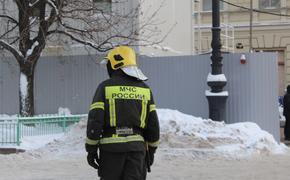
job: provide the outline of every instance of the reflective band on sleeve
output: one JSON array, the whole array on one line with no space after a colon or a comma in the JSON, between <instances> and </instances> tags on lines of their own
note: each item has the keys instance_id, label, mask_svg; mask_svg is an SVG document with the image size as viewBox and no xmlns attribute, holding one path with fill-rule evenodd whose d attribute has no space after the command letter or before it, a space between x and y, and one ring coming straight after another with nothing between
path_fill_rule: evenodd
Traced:
<instances>
[{"instance_id":1,"label":"reflective band on sleeve","mask_svg":"<svg viewBox=\"0 0 290 180\"><path fill-rule=\"evenodd\" d=\"M116 127L116 119L115 104L115 100L113 99L109 99L109 107L110 121L110 126L112 127Z\"/></svg>"},{"instance_id":2,"label":"reflective band on sleeve","mask_svg":"<svg viewBox=\"0 0 290 180\"><path fill-rule=\"evenodd\" d=\"M99 108L104 110L104 102L96 102L92 104L91 103L90 110Z\"/></svg>"},{"instance_id":3,"label":"reflective band on sleeve","mask_svg":"<svg viewBox=\"0 0 290 180\"><path fill-rule=\"evenodd\" d=\"M150 89L148 88L144 88L132 86L108 86L110 87L105 87L105 91L106 99L126 99L145 100L150 100L151 98L150 93Z\"/></svg>"},{"instance_id":4,"label":"reflective band on sleeve","mask_svg":"<svg viewBox=\"0 0 290 180\"><path fill-rule=\"evenodd\" d=\"M156 110L156 106L157 105L153 104L151 106L150 104L149 111L150 112Z\"/></svg>"},{"instance_id":5,"label":"reflective band on sleeve","mask_svg":"<svg viewBox=\"0 0 290 180\"><path fill-rule=\"evenodd\" d=\"M99 144L99 140L94 140L87 138L86 139L86 143L90 145L95 145Z\"/></svg>"},{"instance_id":6,"label":"reflective band on sleeve","mask_svg":"<svg viewBox=\"0 0 290 180\"><path fill-rule=\"evenodd\" d=\"M122 137L118 137L114 136L114 137L103 138L100 140L100 144L106 144L121 143L125 143L129 142L138 141L144 142L144 138L142 136L138 135L131 135L133 136Z\"/></svg>"},{"instance_id":7,"label":"reflective band on sleeve","mask_svg":"<svg viewBox=\"0 0 290 180\"><path fill-rule=\"evenodd\" d=\"M148 101L143 100L142 103L142 108L140 120L141 121L140 126L142 128L146 127L145 126L145 121L147 113L147 105Z\"/></svg>"},{"instance_id":8,"label":"reflective band on sleeve","mask_svg":"<svg viewBox=\"0 0 290 180\"><path fill-rule=\"evenodd\" d=\"M147 142L149 146L156 147L158 146L160 142L158 141L160 140L153 142Z\"/></svg>"}]
</instances>

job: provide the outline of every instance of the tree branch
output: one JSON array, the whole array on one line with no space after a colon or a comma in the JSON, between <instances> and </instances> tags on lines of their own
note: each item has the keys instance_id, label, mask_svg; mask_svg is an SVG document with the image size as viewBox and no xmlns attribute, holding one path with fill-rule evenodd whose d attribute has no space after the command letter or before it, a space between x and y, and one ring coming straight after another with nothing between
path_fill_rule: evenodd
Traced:
<instances>
[{"instance_id":1,"label":"tree branch","mask_svg":"<svg viewBox=\"0 0 290 180\"><path fill-rule=\"evenodd\" d=\"M113 47L104 48L101 46L104 46L106 44L110 44L109 39L116 38L114 35L114 37L110 37L106 40L102 42L104 43L96 44L92 42L81 39L76 37L72 34L69 33L65 31L57 30L52 30L54 31L50 31L49 30L48 35L55 34L61 34L65 35L69 37L74 41L75 41L84 45L86 45L100 52L105 52Z\"/></svg>"},{"instance_id":2,"label":"tree branch","mask_svg":"<svg viewBox=\"0 0 290 180\"><path fill-rule=\"evenodd\" d=\"M15 26L11 28L11 29L7 31L3 34L0 36L0 39L4 37L6 35L13 31L18 25L15 25Z\"/></svg>"},{"instance_id":3,"label":"tree branch","mask_svg":"<svg viewBox=\"0 0 290 180\"><path fill-rule=\"evenodd\" d=\"M20 51L17 50L16 47L13 46L3 40L0 40L0 46L4 47L4 49L5 49L12 53L18 61L20 61L24 58Z\"/></svg>"},{"instance_id":4,"label":"tree branch","mask_svg":"<svg viewBox=\"0 0 290 180\"><path fill-rule=\"evenodd\" d=\"M6 18L10 20L14 23L18 25L19 25L19 22L15 19L10 16L6 15L0 14L0 18L3 17L1 18Z\"/></svg>"}]
</instances>

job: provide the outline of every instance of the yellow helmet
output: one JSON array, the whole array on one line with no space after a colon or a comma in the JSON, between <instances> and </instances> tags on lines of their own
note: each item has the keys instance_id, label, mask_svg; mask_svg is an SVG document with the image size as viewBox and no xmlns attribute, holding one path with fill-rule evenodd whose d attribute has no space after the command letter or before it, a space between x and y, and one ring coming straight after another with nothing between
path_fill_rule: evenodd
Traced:
<instances>
[{"instance_id":1,"label":"yellow helmet","mask_svg":"<svg viewBox=\"0 0 290 180\"><path fill-rule=\"evenodd\" d=\"M106 58L107 59L110 61L112 69L114 70L118 69L122 67L129 66L137 66L136 60L136 56L135 51L131 48L127 46L120 46L111 50L108 54Z\"/></svg>"},{"instance_id":2,"label":"yellow helmet","mask_svg":"<svg viewBox=\"0 0 290 180\"><path fill-rule=\"evenodd\" d=\"M148 79L137 66L136 60L136 56L135 51L131 48L127 46L119 46L117 47L116 47L109 52L106 58L109 62L110 60L111 68L114 70L121 69L124 73L128 75L136 78L142 80L146 80Z\"/></svg>"}]
</instances>

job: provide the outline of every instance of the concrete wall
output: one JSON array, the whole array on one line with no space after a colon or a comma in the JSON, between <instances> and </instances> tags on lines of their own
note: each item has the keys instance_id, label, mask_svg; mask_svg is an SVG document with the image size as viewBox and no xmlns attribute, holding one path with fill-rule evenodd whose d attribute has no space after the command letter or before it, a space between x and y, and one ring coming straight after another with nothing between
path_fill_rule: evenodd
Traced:
<instances>
[{"instance_id":1,"label":"concrete wall","mask_svg":"<svg viewBox=\"0 0 290 180\"><path fill-rule=\"evenodd\" d=\"M160 35L154 38L159 39L165 38L160 44L148 47L140 47L140 53L143 54L156 56L189 55L194 54L193 41L194 43L192 20L193 4L192 0L182 0L182 4L180 0L162 0L158 1L154 0L148 0L142 1L141 14L138 20L141 22L149 16L155 11L159 8L157 13L152 22L156 24L157 30L160 31Z\"/></svg>"},{"instance_id":2,"label":"concrete wall","mask_svg":"<svg viewBox=\"0 0 290 180\"><path fill-rule=\"evenodd\" d=\"M279 125L277 95L278 88L274 85L278 82L277 61L276 54L272 53L255 53L246 55L247 60L246 64L240 64L240 58L241 54L224 54L224 72L228 81L225 89L229 92L226 111L226 122L231 123L237 122L252 121L258 123L263 129L268 131L274 135L277 140L279 140ZM35 81L35 109L37 114L50 113L57 113L59 107L65 107L70 109L73 114L87 113L88 109L97 86L101 81L107 78L106 71L97 62L95 57L83 56L66 57L47 57L41 58L36 68ZM205 90L209 88L206 83L207 76L210 71L210 59L209 55L204 55L200 56L186 56L156 57L152 58L146 57L140 57L140 65L145 74L149 77L148 83L152 88L158 108L165 108L176 109L182 112L205 118L208 118L208 104L205 95ZM0 114L14 114L18 112L18 78L19 74L17 65L14 59L0 59Z\"/></svg>"}]
</instances>

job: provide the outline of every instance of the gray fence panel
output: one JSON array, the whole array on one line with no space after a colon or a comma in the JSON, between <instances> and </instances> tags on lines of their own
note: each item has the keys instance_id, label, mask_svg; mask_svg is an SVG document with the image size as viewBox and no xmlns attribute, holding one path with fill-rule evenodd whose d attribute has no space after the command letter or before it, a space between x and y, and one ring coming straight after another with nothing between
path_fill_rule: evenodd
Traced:
<instances>
[{"instance_id":1,"label":"gray fence panel","mask_svg":"<svg viewBox=\"0 0 290 180\"><path fill-rule=\"evenodd\" d=\"M18 112L19 106L19 68L16 59L12 58L2 57L0 57L0 114L14 114Z\"/></svg>"},{"instance_id":2,"label":"gray fence panel","mask_svg":"<svg viewBox=\"0 0 290 180\"><path fill-rule=\"evenodd\" d=\"M93 97L96 88L100 82L107 78L106 69L101 67L97 62L96 64L96 59L91 57L85 56L79 56L69 57L66 56L62 57L45 57L40 60L37 66L37 70L35 76L35 110L37 114L50 113L57 113L59 107L69 108L73 114L78 114L87 113Z\"/></svg>"},{"instance_id":3,"label":"gray fence panel","mask_svg":"<svg viewBox=\"0 0 290 180\"><path fill-rule=\"evenodd\" d=\"M229 96L227 102L226 112L227 122L229 123L250 121L255 122L262 128L273 134L276 139L279 140L279 127L277 102L278 90L277 63L275 54L267 53L259 53L255 54L246 54L247 59L247 63L243 65L239 62L241 54L225 54L223 62L224 63L223 70L228 81L225 89L229 91ZM73 114L87 113L90 104L95 90L98 84L103 80L107 78L106 70L101 68L91 56L80 56L68 57L42 57L37 66L35 77L35 109L37 114L50 113L56 113L59 107L65 107L70 109ZM205 95L205 90L209 88L206 83L207 76L210 71L210 55L204 55L200 56L164 57L140 57L140 66L149 79L148 83L152 88L158 108L165 108L176 109L182 112L205 118L208 118L208 104ZM15 60L10 62L2 59L0 62L1 73L0 102L0 113L14 114L18 112L18 68Z\"/></svg>"},{"instance_id":4,"label":"gray fence panel","mask_svg":"<svg viewBox=\"0 0 290 180\"><path fill-rule=\"evenodd\" d=\"M157 107L161 108L165 108L176 109L182 112L190 114L194 114L196 116L207 117L208 115L207 107L208 107L206 98L205 97L205 91L207 88L206 80L209 70L209 61L208 56L201 56L197 58L194 56L184 56L180 57L156 57L150 58L142 57L140 63L142 70L149 78L148 83L151 87L154 94L155 99Z\"/></svg>"},{"instance_id":5,"label":"gray fence panel","mask_svg":"<svg viewBox=\"0 0 290 180\"><path fill-rule=\"evenodd\" d=\"M232 54L224 55L224 71L228 81L225 89L229 91L229 95L226 108L226 118L228 123L243 122L249 121L257 123L261 128L271 133L278 141L280 138L278 104L278 67L276 54L272 53L255 53L251 54L246 54L247 64L240 64L240 58L241 54Z\"/></svg>"},{"instance_id":6,"label":"gray fence panel","mask_svg":"<svg viewBox=\"0 0 290 180\"><path fill-rule=\"evenodd\" d=\"M279 140L279 127L277 97L278 94L277 65L276 55L272 53L247 54L247 64L240 64L241 54L224 54L223 67L223 71L227 79L227 84L225 88L229 93L226 109L226 123L245 122L249 121L256 123L263 129L273 134L276 139ZM152 87L158 107L163 108L177 109L182 112L205 118L208 118L208 103L204 91L209 88L206 83L207 76L210 71L210 55L197 56L165 57L141 58L142 71L149 76L148 84Z\"/></svg>"}]
</instances>

